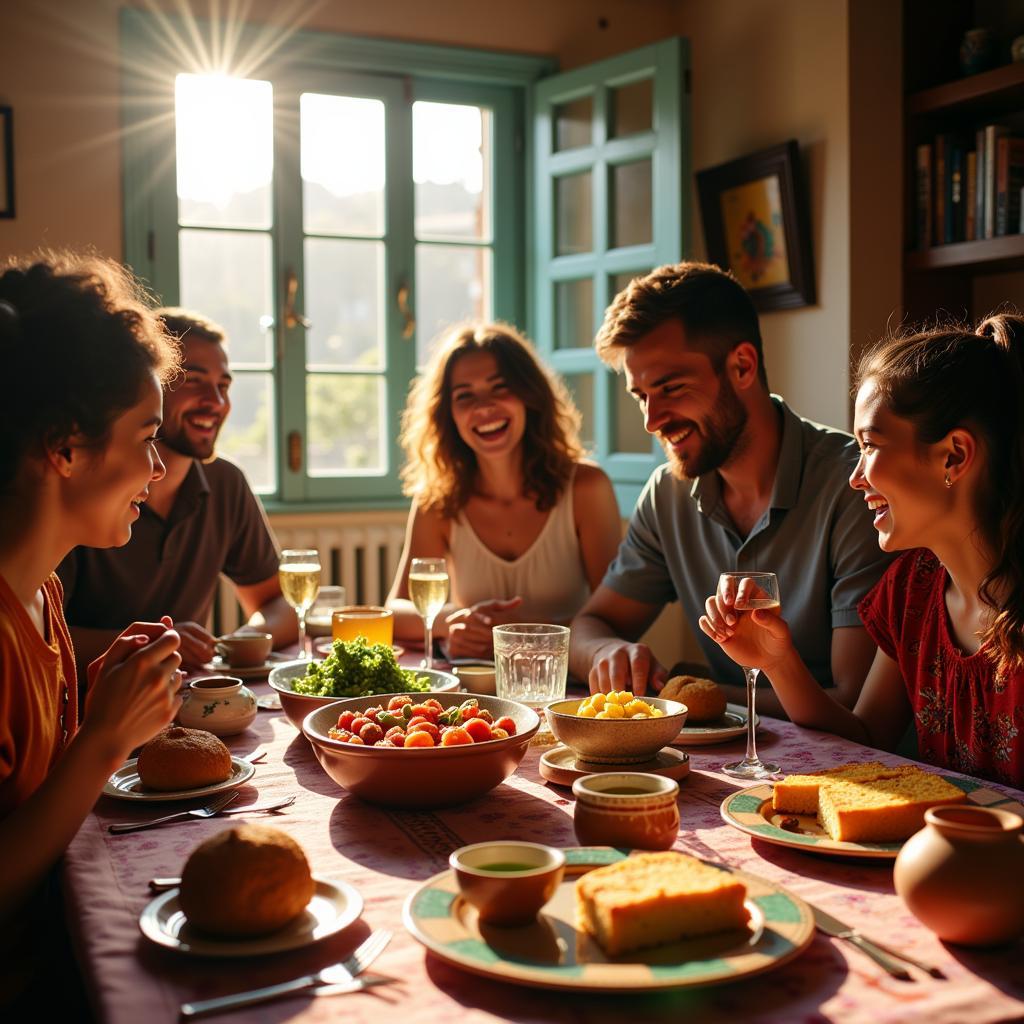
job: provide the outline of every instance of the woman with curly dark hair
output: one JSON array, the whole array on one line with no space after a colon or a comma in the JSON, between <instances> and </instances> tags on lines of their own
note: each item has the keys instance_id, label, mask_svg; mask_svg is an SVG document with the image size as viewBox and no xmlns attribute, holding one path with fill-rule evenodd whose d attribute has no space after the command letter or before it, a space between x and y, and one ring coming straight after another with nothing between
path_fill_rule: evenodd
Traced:
<instances>
[{"instance_id":1,"label":"woman with curly dark hair","mask_svg":"<svg viewBox=\"0 0 1024 1024\"><path fill-rule=\"evenodd\" d=\"M884 551L904 550L859 605L860 618L879 648L853 711L845 709L814 684L793 645L785 620L775 613L750 612L759 630L736 632L735 594L709 597L700 625L738 664L762 664L787 711L797 724L829 730L878 748L893 749L913 719L921 758L933 764L1024 787L1024 317L1004 314L985 318L974 331L940 328L884 340L862 358L857 377L855 431L862 455L849 483L863 494Z\"/></svg>"},{"instance_id":2,"label":"woman with curly dark hair","mask_svg":"<svg viewBox=\"0 0 1024 1024\"><path fill-rule=\"evenodd\" d=\"M419 557L445 557L451 582L450 603L438 617L434 635L446 637L450 657L491 657L491 626L516 621L568 623L600 581L619 544L620 520L611 483L599 467L584 460L578 436L580 418L562 382L542 366L529 343L511 326L498 323L472 323L455 326L442 338L427 368L412 387L403 418L402 442L407 458L402 474L406 493L413 499L403 554L388 602L395 613L395 636L410 642L422 636L422 623L409 600L407 578L410 560Z\"/></svg>"},{"instance_id":3,"label":"woman with curly dark hair","mask_svg":"<svg viewBox=\"0 0 1024 1024\"><path fill-rule=\"evenodd\" d=\"M79 725L76 669L55 567L75 545L118 546L127 542L150 483L165 472L154 445L162 413L162 381L177 370L178 354L131 275L113 260L45 252L30 259L0 264L0 404L5 414L0 440L0 847L4 852L4 869L0 876L0 1006L8 1003L49 950L34 949L33 933L48 917L41 909L46 878L94 804L108 778L129 754L170 722L178 706L178 635L165 623L135 623L91 666L85 720Z\"/></svg>"}]
</instances>

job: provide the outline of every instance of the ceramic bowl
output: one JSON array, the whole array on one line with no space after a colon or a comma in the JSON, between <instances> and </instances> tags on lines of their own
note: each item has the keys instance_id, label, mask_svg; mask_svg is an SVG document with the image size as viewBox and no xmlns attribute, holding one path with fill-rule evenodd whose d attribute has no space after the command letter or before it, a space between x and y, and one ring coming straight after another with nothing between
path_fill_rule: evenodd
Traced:
<instances>
[{"instance_id":1,"label":"ceramic bowl","mask_svg":"<svg viewBox=\"0 0 1024 1024\"><path fill-rule=\"evenodd\" d=\"M363 746L329 738L328 731L336 725L338 717L345 710L361 711L378 704L386 706L391 694L340 700L310 712L301 727L326 773L339 785L368 802L397 807L421 809L457 805L484 795L516 770L541 722L536 711L510 700L484 696L477 697L480 707L488 710L495 720L508 715L516 723L517 734L501 739L455 746L410 749ZM463 703L466 695L435 692L434 696L445 708ZM422 699L423 694L409 693L414 700Z\"/></svg>"},{"instance_id":2,"label":"ceramic bowl","mask_svg":"<svg viewBox=\"0 0 1024 1024\"><path fill-rule=\"evenodd\" d=\"M455 874L462 896L477 909L480 921L490 925L513 926L529 924L554 894L564 875L565 855L561 850L530 842L507 841L477 843L459 849L450 854L449 863Z\"/></svg>"},{"instance_id":3,"label":"ceramic bowl","mask_svg":"<svg viewBox=\"0 0 1024 1024\"><path fill-rule=\"evenodd\" d=\"M257 714L256 698L238 677L215 675L204 675L191 680L177 717L179 724L185 727L205 730L217 736L227 736L240 733L251 725Z\"/></svg>"},{"instance_id":4,"label":"ceramic bowl","mask_svg":"<svg viewBox=\"0 0 1024 1024\"><path fill-rule=\"evenodd\" d=\"M453 667L453 672L458 678L466 692L475 694L496 695L496 678L494 664L469 664L467 665L457 665Z\"/></svg>"},{"instance_id":5,"label":"ceramic bowl","mask_svg":"<svg viewBox=\"0 0 1024 1024\"><path fill-rule=\"evenodd\" d=\"M256 632L242 632L219 638L215 645L215 651L228 666L235 668L246 668L265 665L273 647L273 637L270 633Z\"/></svg>"},{"instance_id":6,"label":"ceramic bowl","mask_svg":"<svg viewBox=\"0 0 1024 1024\"><path fill-rule=\"evenodd\" d=\"M579 759L600 764L634 764L650 760L679 734L687 718L687 706L678 702L644 695L643 699L650 705L664 712L663 717L640 719L609 719L581 718L575 713L583 699L572 699L554 702L545 708L549 728L556 738L574 751Z\"/></svg>"},{"instance_id":7,"label":"ceramic bowl","mask_svg":"<svg viewBox=\"0 0 1024 1024\"><path fill-rule=\"evenodd\" d=\"M292 688L292 681L305 675L309 661L291 661L283 664L271 670L268 680L270 685L278 694L285 714L295 727L301 731L303 721L312 710L337 702L340 698L332 696L313 696L294 692ZM418 676L425 675L430 678L431 690L436 693L458 690L459 680L450 673L432 669L402 669L406 672ZM372 697L367 708L380 701L381 697Z\"/></svg>"},{"instance_id":8,"label":"ceramic bowl","mask_svg":"<svg viewBox=\"0 0 1024 1024\"><path fill-rule=\"evenodd\" d=\"M673 846L679 831L680 817L678 803L679 785L674 779L640 772L602 772L575 779L572 789L576 800L574 811L574 828L578 841L585 846L603 845L646 850L667 850Z\"/></svg>"}]
</instances>

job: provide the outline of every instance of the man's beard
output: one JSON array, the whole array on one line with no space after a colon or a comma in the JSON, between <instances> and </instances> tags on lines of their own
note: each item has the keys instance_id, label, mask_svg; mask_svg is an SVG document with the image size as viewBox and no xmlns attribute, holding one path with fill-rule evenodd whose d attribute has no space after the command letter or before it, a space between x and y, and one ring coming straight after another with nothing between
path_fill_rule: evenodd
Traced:
<instances>
[{"instance_id":1,"label":"man's beard","mask_svg":"<svg viewBox=\"0 0 1024 1024\"><path fill-rule=\"evenodd\" d=\"M173 433L165 433L159 438L162 446L180 455L201 460L208 460L214 453L217 438L220 432L208 441L204 440L193 442L183 428Z\"/></svg>"},{"instance_id":2,"label":"man's beard","mask_svg":"<svg viewBox=\"0 0 1024 1024\"><path fill-rule=\"evenodd\" d=\"M673 474L679 479L693 479L719 469L746 446L742 438L748 419L748 413L725 374L719 376L719 393L715 408L711 416L700 424L692 423L694 433L702 442L695 454L685 459L679 457L665 440L661 440ZM679 428L673 427L667 433L676 433Z\"/></svg>"}]
</instances>

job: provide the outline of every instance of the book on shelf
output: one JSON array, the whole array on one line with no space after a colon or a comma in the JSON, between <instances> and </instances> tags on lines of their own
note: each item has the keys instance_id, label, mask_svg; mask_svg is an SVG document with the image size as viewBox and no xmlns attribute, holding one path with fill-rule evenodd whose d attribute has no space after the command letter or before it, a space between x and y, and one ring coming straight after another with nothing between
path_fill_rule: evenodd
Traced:
<instances>
[{"instance_id":1,"label":"book on shelf","mask_svg":"<svg viewBox=\"0 0 1024 1024\"><path fill-rule=\"evenodd\" d=\"M991 124L983 127L984 139L984 165L983 186L984 190L983 205L983 231L978 236L986 239L995 237L996 191L996 145L999 138L1006 135L1010 130L1006 125Z\"/></svg>"},{"instance_id":2,"label":"book on shelf","mask_svg":"<svg viewBox=\"0 0 1024 1024\"><path fill-rule=\"evenodd\" d=\"M974 239L984 239L985 201L985 174L985 129L983 127L978 129L975 135L976 169L975 211L974 220L975 230Z\"/></svg>"},{"instance_id":3,"label":"book on shelf","mask_svg":"<svg viewBox=\"0 0 1024 1024\"><path fill-rule=\"evenodd\" d=\"M973 242L977 237L976 205L977 187L977 154L976 150L970 150L966 155L966 180L964 204L964 240Z\"/></svg>"},{"instance_id":4,"label":"book on shelf","mask_svg":"<svg viewBox=\"0 0 1024 1024\"><path fill-rule=\"evenodd\" d=\"M966 177L965 158L966 154L963 145L954 142L949 146L948 161L949 166L948 207L946 219L946 242L955 242L965 240Z\"/></svg>"},{"instance_id":5,"label":"book on shelf","mask_svg":"<svg viewBox=\"0 0 1024 1024\"><path fill-rule=\"evenodd\" d=\"M932 145L927 143L916 146L916 171L915 175L916 197L915 230L917 249L927 249L934 243L932 199L933 191L932 168Z\"/></svg>"},{"instance_id":6,"label":"book on shelf","mask_svg":"<svg viewBox=\"0 0 1024 1024\"><path fill-rule=\"evenodd\" d=\"M1020 195L1021 187L1024 183L1024 137L1013 135L1004 135L997 139L996 148L995 227L995 235L999 237L1016 232L1019 225L1020 215Z\"/></svg>"}]
</instances>

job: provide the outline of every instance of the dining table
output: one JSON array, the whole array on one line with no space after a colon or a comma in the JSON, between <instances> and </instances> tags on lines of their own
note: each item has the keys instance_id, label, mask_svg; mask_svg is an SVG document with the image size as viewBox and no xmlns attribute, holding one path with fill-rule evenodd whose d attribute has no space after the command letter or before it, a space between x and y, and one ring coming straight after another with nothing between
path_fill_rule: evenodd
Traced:
<instances>
[{"instance_id":1,"label":"dining table","mask_svg":"<svg viewBox=\"0 0 1024 1024\"><path fill-rule=\"evenodd\" d=\"M894 890L892 860L837 857L771 844L728 825L719 811L724 799L746 784L722 774L722 765L743 754L744 739L688 748L690 773L680 781L678 851L762 877L868 935L941 970L942 979L911 968L911 980L894 979L855 947L817 932L803 953L765 973L708 986L616 993L531 987L464 970L427 951L403 926L403 904L424 881L446 870L451 851L476 841L518 839L567 848L575 846L572 789L546 782L540 773L541 745L531 745L517 771L489 793L467 804L430 811L393 809L368 804L339 787L322 769L309 743L279 710L261 710L250 728L224 741L237 757L265 754L232 806L258 805L293 795L296 802L279 812L194 819L133 833L110 834L108 826L179 808L101 797L73 840L61 865L68 929L94 1014L104 1024L162 1024L179 1019L180 1005L286 980L339 961L376 929L390 929L394 938L370 970L389 982L345 995L321 996L308 992L221 1014L211 1020L315 1024L342 1018L353 1024L513 1021L530 1022L672 1021L813 1022L963 1024L1024 1019L1024 941L987 949L946 944L914 918ZM214 958L189 955L154 944L140 932L140 915L153 898L148 880L178 874L196 845L244 820L280 827L301 844L315 875L353 885L365 902L360 918L342 931L303 948L261 957ZM856 760L901 764L906 759L784 721L761 716L758 746L788 773L801 773ZM1024 794L986 781L986 786L1012 801L1024 801ZM258 696L273 692L261 681L248 684Z\"/></svg>"}]
</instances>

